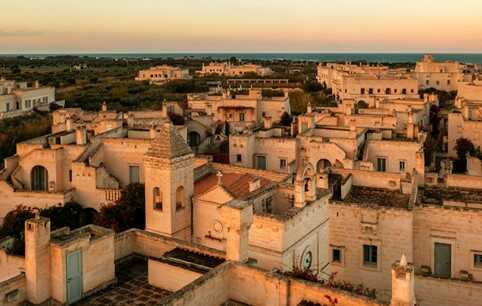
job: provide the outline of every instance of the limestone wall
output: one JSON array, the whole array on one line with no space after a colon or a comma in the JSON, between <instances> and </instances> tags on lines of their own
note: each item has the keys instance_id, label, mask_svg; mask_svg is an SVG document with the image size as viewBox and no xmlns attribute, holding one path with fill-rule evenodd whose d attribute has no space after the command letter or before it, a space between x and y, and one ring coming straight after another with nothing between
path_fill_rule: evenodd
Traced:
<instances>
[{"instance_id":1,"label":"limestone wall","mask_svg":"<svg viewBox=\"0 0 482 306\"><path fill-rule=\"evenodd\" d=\"M432 206L417 206L414 210L414 263L419 269L422 265L429 266L434 272L434 244L438 242L452 245L452 278L460 278L460 271L465 270L472 274L475 281L482 281L482 268L474 266L474 254L482 254L482 241L480 237L482 233L482 211L477 209L447 208Z\"/></svg>"},{"instance_id":2,"label":"limestone wall","mask_svg":"<svg viewBox=\"0 0 482 306\"><path fill-rule=\"evenodd\" d=\"M355 285L362 283L365 287L377 290L378 296L384 300L388 301L391 294L391 274L392 264L404 254L410 263L413 259L413 237L412 233L413 217L410 211L404 209L386 208L371 208L369 203L365 206L333 203L329 205L330 211L329 239L330 251L330 260L332 260L332 249L341 249L341 262L331 262L331 272L337 273L335 279L347 281ZM363 252L363 245L373 245L377 247L377 263L373 265L364 263Z\"/></svg>"},{"instance_id":3,"label":"limestone wall","mask_svg":"<svg viewBox=\"0 0 482 306\"><path fill-rule=\"evenodd\" d=\"M24 270L25 262L25 258L19 256L9 255L4 249L0 249L0 283L11 278L19 275Z\"/></svg>"},{"instance_id":4,"label":"limestone wall","mask_svg":"<svg viewBox=\"0 0 482 306\"><path fill-rule=\"evenodd\" d=\"M165 289L169 291L174 292L180 289L189 284L204 274L197 272L175 265L156 260L150 259L148 261L148 280L149 284L159 288Z\"/></svg>"},{"instance_id":5,"label":"limestone wall","mask_svg":"<svg viewBox=\"0 0 482 306\"><path fill-rule=\"evenodd\" d=\"M7 280L0 282L0 304L3 306L13 306L22 305L26 298L26 279L24 274L20 274Z\"/></svg>"},{"instance_id":6,"label":"limestone wall","mask_svg":"<svg viewBox=\"0 0 482 306\"><path fill-rule=\"evenodd\" d=\"M471 306L482 305L482 284L480 283L468 282L453 280L440 279L420 276L416 276L415 281L415 289L417 305L424 306Z\"/></svg>"}]
</instances>

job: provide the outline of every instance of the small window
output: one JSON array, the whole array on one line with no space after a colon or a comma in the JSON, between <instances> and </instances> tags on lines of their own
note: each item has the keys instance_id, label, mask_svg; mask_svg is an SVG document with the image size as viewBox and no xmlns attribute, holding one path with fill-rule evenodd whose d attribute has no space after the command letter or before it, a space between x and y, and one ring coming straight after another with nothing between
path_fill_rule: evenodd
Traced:
<instances>
[{"instance_id":1,"label":"small window","mask_svg":"<svg viewBox=\"0 0 482 306\"><path fill-rule=\"evenodd\" d=\"M377 251L378 253L378 247L373 245L363 245L363 264L366 266L376 266L377 264L378 256Z\"/></svg>"},{"instance_id":2,"label":"small window","mask_svg":"<svg viewBox=\"0 0 482 306\"><path fill-rule=\"evenodd\" d=\"M474 267L478 268L482 268L482 254L474 254Z\"/></svg>"},{"instance_id":3,"label":"small window","mask_svg":"<svg viewBox=\"0 0 482 306\"><path fill-rule=\"evenodd\" d=\"M363 245L363 265L368 266L376 266L378 261L378 247L375 245L365 245L367 244Z\"/></svg>"},{"instance_id":4,"label":"small window","mask_svg":"<svg viewBox=\"0 0 482 306\"><path fill-rule=\"evenodd\" d=\"M236 157L236 162L242 162L242 155L241 154L237 154Z\"/></svg>"},{"instance_id":5,"label":"small window","mask_svg":"<svg viewBox=\"0 0 482 306\"><path fill-rule=\"evenodd\" d=\"M285 169L287 165L287 163L286 159L280 159L280 169Z\"/></svg>"},{"instance_id":6,"label":"small window","mask_svg":"<svg viewBox=\"0 0 482 306\"><path fill-rule=\"evenodd\" d=\"M155 187L153 190L153 207L155 210L159 210L162 211L163 209L162 197L161 194L160 189L159 187Z\"/></svg>"},{"instance_id":7,"label":"small window","mask_svg":"<svg viewBox=\"0 0 482 306\"><path fill-rule=\"evenodd\" d=\"M130 184L137 183L139 183L139 166L129 166L129 180Z\"/></svg>"},{"instance_id":8,"label":"small window","mask_svg":"<svg viewBox=\"0 0 482 306\"><path fill-rule=\"evenodd\" d=\"M426 85L430 85L430 81L428 80L426 80Z\"/></svg>"},{"instance_id":9,"label":"small window","mask_svg":"<svg viewBox=\"0 0 482 306\"><path fill-rule=\"evenodd\" d=\"M342 250L338 248L333 248L332 251L332 262L335 263L341 263L342 261Z\"/></svg>"},{"instance_id":10,"label":"small window","mask_svg":"<svg viewBox=\"0 0 482 306\"><path fill-rule=\"evenodd\" d=\"M377 171L381 172L385 172L386 170L386 159L384 158L377 158Z\"/></svg>"},{"instance_id":11,"label":"small window","mask_svg":"<svg viewBox=\"0 0 482 306\"><path fill-rule=\"evenodd\" d=\"M447 80L447 85L451 85L451 80Z\"/></svg>"},{"instance_id":12,"label":"small window","mask_svg":"<svg viewBox=\"0 0 482 306\"><path fill-rule=\"evenodd\" d=\"M69 170L69 182L72 182L72 170Z\"/></svg>"},{"instance_id":13,"label":"small window","mask_svg":"<svg viewBox=\"0 0 482 306\"><path fill-rule=\"evenodd\" d=\"M369 88L369 93L371 96L374 92L373 88Z\"/></svg>"},{"instance_id":14,"label":"small window","mask_svg":"<svg viewBox=\"0 0 482 306\"><path fill-rule=\"evenodd\" d=\"M406 162L404 160L400 160L399 162L399 166L400 172L405 172L405 170Z\"/></svg>"},{"instance_id":15,"label":"small window","mask_svg":"<svg viewBox=\"0 0 482 306\"><path fill-rule=\"evenodd\" d=\"M244 122L245 120L245 114L244 113L240 113L239 116L240 122Z\"/></svg>"},{"instance_id":16,"label":"small window","mask_svg":"<svg viewBox=\"0 0 482 306\"><path fill-rule=\"evenodd\" d=\"M361 88L361 92L360 92L362 95L365 94L365 88Z\"/></svg>"}]
</instances>

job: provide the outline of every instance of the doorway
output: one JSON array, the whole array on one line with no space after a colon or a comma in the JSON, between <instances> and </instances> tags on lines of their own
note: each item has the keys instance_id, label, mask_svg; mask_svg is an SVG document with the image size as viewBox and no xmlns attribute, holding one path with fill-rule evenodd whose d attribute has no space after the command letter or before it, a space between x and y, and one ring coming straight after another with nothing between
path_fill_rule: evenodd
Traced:
<instances>
[{"instance_id":1,"label":"doorway","mask_svg":"<svg viewBox=\"0 0 482 306\"><path fill-rule=\"evenodd\" d=\"M451 278L451 245L443 243L435 243L434 248L434 274L439 277Z\"/></svg>"},{"instance_id":2,"label":"doorway","mask_svg":"<svg viewBox=\"0 0 482 306\"><path fill-rule=\"evenodd\" d=\"M79 250L67 254L66 261L66 276L67 298L67 304L72 304L79 301L82 297L82 274L81 255L81 251Z\"/></svg>"}]
</instances>

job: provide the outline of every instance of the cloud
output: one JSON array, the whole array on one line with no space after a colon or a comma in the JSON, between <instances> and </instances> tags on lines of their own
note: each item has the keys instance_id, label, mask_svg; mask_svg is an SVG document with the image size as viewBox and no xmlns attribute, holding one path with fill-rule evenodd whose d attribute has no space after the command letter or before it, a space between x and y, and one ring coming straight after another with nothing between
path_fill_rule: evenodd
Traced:
<instances>
[{"instance_id":1,"label":"cloud","mask_svg":"<svg viewBox=\"0 0 482 306\"><path fill-rule=\"evenodd\" d=\"M40 36L46 33L42 31L17 30L0 30L0 37L27 37Z\"/></svg>"}]
</instances>

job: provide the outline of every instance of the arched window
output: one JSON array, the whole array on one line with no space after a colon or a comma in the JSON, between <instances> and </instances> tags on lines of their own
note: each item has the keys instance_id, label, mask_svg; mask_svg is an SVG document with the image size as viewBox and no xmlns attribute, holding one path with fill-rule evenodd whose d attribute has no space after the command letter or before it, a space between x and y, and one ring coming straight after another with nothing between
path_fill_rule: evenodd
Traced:
<instances>
[{"instance_id":1,"label":"arched window","mask_svg":"<svg viewBox=\"0 0 482 306\"><path fill-rule=\"evenodd\" d=\"M153 190L153 207L154 209L162 211L163 210L162 195L159 187L155 187Z\"/></svg>"},{"instance_id":2,"label":"arched window","mask_svg":"<svg viewBox=\"0 0 482 306\"><path fill-rule=\"evenodd\" d=\"M176 210L179 210L185 207L185 191L183 186L179 186L176 190Z\"/></svg>"},{"instance_id":3,"label":"arched window","mask_svg":"<svg viewBox=\"0 0 482 306\"><path fill-rule=\"evenodd\" d=\"M329 160L325 159L322 159L318 161L317 166L317 172L319 173L323 173L327 167L328 168L331 167L331 164Z\"/></svg>"},{"instance_id":4,"label":"arched window","mask_svg":"<svg viewBox=\"0 0 482 306\"><path fill-rule=\"evenodd\" d=\"M47 191L48 189L48 172L46 168L42 166L36 166L32 168L31 173L31 187L32 191Z\"/></svg>"}]
</instances>

